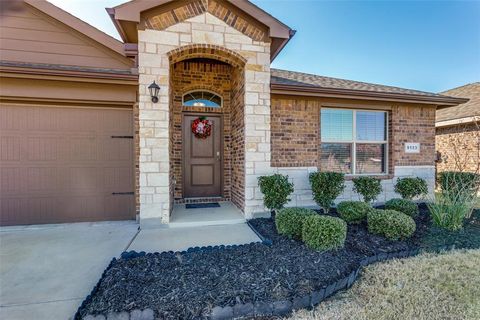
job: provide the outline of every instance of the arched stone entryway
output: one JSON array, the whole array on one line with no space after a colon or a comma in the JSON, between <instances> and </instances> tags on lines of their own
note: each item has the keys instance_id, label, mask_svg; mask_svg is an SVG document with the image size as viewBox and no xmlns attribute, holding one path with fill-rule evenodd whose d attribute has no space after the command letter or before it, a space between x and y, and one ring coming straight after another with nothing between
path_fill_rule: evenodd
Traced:
<instances>
[{"instance_id":1,"label":"arched stone entryway","mask_svg":"<svg viewBox=\"0 0 480 320\"><path fill-rule=\"evenodd\" d=\"M169 133L170 179L175 182L171 185L170 194L176 203L218 200L231 201L242 211L244 207L245 146L244 135L244 87L244 71L246 59L235 52L219 46L218 45L189 45L175 49L167 53L170 64L169 86L170 90L169 119ZM182 98L184 94L195 90L206 90L218 94L222 99L222 104L220 108L215 108L199 106L184 106ZM201 116L205 116L218 124L215 134L204 140L194 139L191 133L190 126L192 119ZM201 162L204 170L197 170L191 161L192 153L192 146L199 148L213 148L211 162L207 157L203 157ZM195 174L201 175L206 185L200 189L206 192L192 192ZM215 149L216 133L221 137L221 145ZM209 185L209 177L211 173L211 183L219 185ZM200 194L203 199L197 199Z\"/></svg>"},{"instance_id":2,"label":"arched stone entryway","mask_svg":"<svg viewBox=\"0 0 480 320\"><path fill-rule=\"evenodd\" d=\"M174 136L174 129L171 125L174 121L173 102L175 95L180 97L181 93L174 93L172 83L173 66L207 59L211 65L226 64L230 69L230 146L231 159L230 180L230 198L248 219L256 209L263 209L263 203L255 197L258 184L257 177L270 171L270 42L255 40L232 27L216 17L207 12L161 30L140 30L138 34L139 38L139 126L140 218L143 223L169 223L175 197L175 190L179 193L173 173L173 166L177 165L173 152ZM153 81L160 85L159 103L152 103L147 88ZM199 81L196 85L200 88L203 82Z\"/></svg>"}]
</instances>

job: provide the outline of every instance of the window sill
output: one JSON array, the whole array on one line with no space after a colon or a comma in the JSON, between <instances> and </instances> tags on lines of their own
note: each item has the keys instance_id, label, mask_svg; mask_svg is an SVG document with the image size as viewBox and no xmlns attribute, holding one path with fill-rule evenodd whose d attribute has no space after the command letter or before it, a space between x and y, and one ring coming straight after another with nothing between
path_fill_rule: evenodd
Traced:
<instances>
[{"instance_id":1,"label":"window sill","mask_svg":"<svg viewBox=\"0 0 480 320\"><path fill-rule=\"evenodd\" d=\"M395 178L393 174L367 174L353 175L349 174L351 175L345 175L345 179L346 181L350 181L356 178L361 177L369 177L376 178L380 180L387 180Z\"/></svg>"}]
</instances>

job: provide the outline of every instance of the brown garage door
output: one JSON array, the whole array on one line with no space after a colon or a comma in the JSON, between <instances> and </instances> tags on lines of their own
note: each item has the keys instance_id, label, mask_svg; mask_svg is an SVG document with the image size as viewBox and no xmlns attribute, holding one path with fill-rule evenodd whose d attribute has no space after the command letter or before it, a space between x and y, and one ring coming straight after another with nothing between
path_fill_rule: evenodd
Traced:
<instances>
[{"instance_id":1,"label":"brown garage door","mask_svg":"<svg viewBox=\"0 0 480 320\"><path fill-rule=\"evenodd\" d=\"M2 104L0 108L0 225L8 225L132 219L135 215L134 196L131 194L134 190L133 138L125 138L133 135L132 111L118 109L15 106Z\"/></svg>"}]
</instances>

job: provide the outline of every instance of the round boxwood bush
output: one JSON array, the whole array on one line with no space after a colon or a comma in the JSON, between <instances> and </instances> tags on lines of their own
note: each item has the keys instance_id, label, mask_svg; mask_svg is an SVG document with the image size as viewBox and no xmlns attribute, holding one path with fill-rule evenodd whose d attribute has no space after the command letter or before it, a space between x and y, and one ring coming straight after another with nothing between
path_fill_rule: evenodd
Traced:
<instances>
[{"instance_id":1,"label":"round boxwood bush","mask_svg":"<svg viewBox=\"0 0 480 320\"><path fill-rule=\"evenodd\" d=\"M411 217L415 217L418 213L419 212L417 204L409 200L397 198L389 200L385 203L385 209L393 210L401 212L410 216Z\"/></svg>"},{"instance_id":2,"label":"round boxwood bush","mask_svg":"<svg viewBox=\"0 0 480 320\"><path fill-rule=\"evenodd\" d=\"M417 177L407 177L405 178L399 178L395 185L395 192L401 195L402 198L410 200L417 197L428 194L428 187L427 183L424 179Z\"/></svg>"},{"instance_id":3,"label":"round boxwood bush","mask_svg":"<svg viewBox=\"0 0 480 320\"><path fill-rule=\"evenodd\" d=\"M292 238L301 239L302 235L303 222L307 216L316 215L318 214L314 211L309 209L301 208L284 208L278 212L275 218L275 222L278 233L286 236Z\"/></svg>"},{"instance_id":4,"label":"round boxwood bush","mask_svg":"<svg viewBox=\"0 0 480 320\"><path fill-rule=\"evenodd\" d=\"M302 235L302 239L309 248L316 250L324 251L325 250L338 249L343 247L346 238L347 230L347 226L346 222L339 218L328 216L316 215L312 215L305 218L303 225Z\"/></svg>"},{"instance_id":5,"label":"round boxwood bush","mask_svg":"<svg viewBox=\"0 0 480 320\"><path fill-rule=\"evenodd\" d=\"M415 221L409 216L401 212L393 210L389 210L371 209L367 215L368 231L371 233L381 235L391 240L396 240L405 239L411 237L415 231L416 227Z\"/></svg>"},{"instance_id":6,"label":"round boxwood bush","mask_svg":"<svg viewBox=\"0 0 480 320\"><path fill-rule=\"evenodd\" d=\"M345 201L339 203L337 207L337 211L340 217L348 223L359 223L365 220L368 212L371 208L367 203L360 201Z\"/></svg>"}]
</instances>

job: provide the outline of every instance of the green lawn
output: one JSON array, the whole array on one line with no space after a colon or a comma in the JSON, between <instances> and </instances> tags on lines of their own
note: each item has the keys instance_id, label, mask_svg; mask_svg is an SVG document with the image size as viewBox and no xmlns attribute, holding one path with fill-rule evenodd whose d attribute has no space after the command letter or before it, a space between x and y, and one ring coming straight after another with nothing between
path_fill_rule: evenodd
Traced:
<instances>
[{"instance_id":1,"label":"green lawn","mask_svg":"<svg viewBox=\"0 0 480 320\"><path fill-rule=\"evenodd\" d=\"M469 320L480 319L480 249L465 251L461 250L438 254L424 254L408 259L395 260L367 267L362 273L360 278L351 289L338 294L321 304L313 311L304 310L294 313L290 319L301 320L315 319L319 320L350 319L361 320L368 319L389 320L456 319Z\"/></svg>"}]
</instances>

